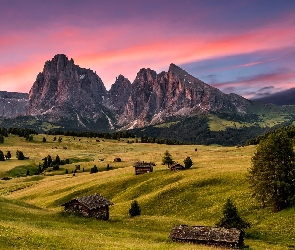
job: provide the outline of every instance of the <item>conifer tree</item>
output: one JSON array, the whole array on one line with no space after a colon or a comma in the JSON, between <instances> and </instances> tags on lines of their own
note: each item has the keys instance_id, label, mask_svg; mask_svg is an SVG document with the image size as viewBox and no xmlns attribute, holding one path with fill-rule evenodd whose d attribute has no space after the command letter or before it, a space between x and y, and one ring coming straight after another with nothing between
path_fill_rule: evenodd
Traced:
<instances>
[{"instance_id":1,"label":"conifer tree","mask_svg":"<svg viewBox=\"0 0 295 250\"><path fill-rule=\"evenodd\" d=\"M253 196L260 202L262 206L268 205L272 205L275 212L279 211L287 207L295 197L295 154L293 148L293 143L292 139L289 139L287 133L282 131L268 135L267 139L261 140L252 159L252 165L249 170L248 177L253 192Z\"/></svg>"},{"instance_id":2,"label":"conifer tree","mask_svg":"<svg viewBox=\"0 0 295 250\"><path fill-rule=\"evenodd\" d=\"M192 167L193 163L193 162L189 156L184 160L185 169L188 169Z\"/></svg>"},{"instance_id":3,"label":"conifer tree","mask_svg":"<svg viewBox=\"0 0 295 250\"><path fill-rule=\"evenodd\" d=\"M168 168L169 166L169 165L173 163L174 162L171 155L168 150L166 150L162 159L162 163L163 165L168 164Z\"/></svg>"},{"instance_id":4,"label":"conifer tree","mask_svg":"<svg viewBox=\"0 0 295 250\"><path fill-rule=\"evenodd\" d=\"M238 211L236 207L229 198L228 198L223 208L223 216L220 220L220 221L216 223L217 226L227 228L236 228L242 230L250 227L250 223L244 220L239 216Z\"/></svg>"},{"instance_id":5,"label":"conifer tree","mask_svg":"<svg viewBox=\"0 0 295 250\"><path fill-rule=\"evenodd\" d=\"M5 161L4 154L0 149L0 161Z\"/></svg>"},{"instance_id":6,"label":"conifer tree","mask_svg":"<svg viewBox=\"0 0 295 250\"><path fill-rule=\"evenodd\" d=\"M129 210L129 213L131 217L138 216L141 214L141 210L139 205L137 201L135 199L133 202L132 200L131 206Z\"/></svg>"}]
</instances>

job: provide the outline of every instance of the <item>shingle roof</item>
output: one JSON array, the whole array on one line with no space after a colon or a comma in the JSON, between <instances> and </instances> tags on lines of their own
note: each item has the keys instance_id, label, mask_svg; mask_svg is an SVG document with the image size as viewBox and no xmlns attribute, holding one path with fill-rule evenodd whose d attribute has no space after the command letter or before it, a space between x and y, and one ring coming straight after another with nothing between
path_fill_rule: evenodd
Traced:
<instances>
[{"instance_id":1,"label":"shingle roof","mask_svg":"<svg viewBox=\"0 0 295 250\"><path fill-rule=\"evenodd\" d=\"M67 204L72 202L77 201L89 208L90 210L93 209L102 207L107 206L113 205L114 204L99 194L94 194L94 195L79 197L76 198L62 205L63 206Z\"/></svg>"},{"instance_id":2,"label":"shingle roof","mask_svg":"<svg viewBox=\"0 0 295 250\"><path fill-rule=\"evenodd\" d=\"M240 238L243 233L242 231L234 228L230 229L228 229L220 227L192 226L180 225L176 225L172 230L169 237L173 239L191 241L189 240L195 241L193 240L208 242L222 242L231 243L236 242L237 244L240 240Z\"/></svg>"}]
</instances>

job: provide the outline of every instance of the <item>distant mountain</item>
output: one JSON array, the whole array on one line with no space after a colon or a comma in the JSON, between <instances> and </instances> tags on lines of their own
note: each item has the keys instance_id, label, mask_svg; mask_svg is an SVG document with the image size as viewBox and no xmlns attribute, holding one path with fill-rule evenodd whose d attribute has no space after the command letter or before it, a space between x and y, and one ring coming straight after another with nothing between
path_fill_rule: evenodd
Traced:
<instances>
[{"instance_id":1,"label":"distant mountain","mask_svg":"<svg viewBox=\"0 0 295 250\"><path fill-rule=\"evenodd\" d=\"M295 105L295 88L292 88L290 89L272 94L269 95L264 97L254 99L255 101L259 101L265 103L271 103L277 105Z\"/></svg>"},{"instance_id":2,"label":"distant mountain","mask_svg":"<svg viewBox=\"0 0 295 250\"><path fill-rule=\"evenodd\" d=\"M27 93L9 92L4 91L0 91L0 117L8 118L12 118L21 115L25 115L27 111L28 105L28 95Z\"/></svg>"},{"instance_id":3,"label":"distant mountain","mask_svg":"<svg viewBox=\"0 0 295 250\"><path fill-rule=\"evenodd\" d=\"M53 129L89 131L111 131L131 129L140 136L171 138L186 142L207 144L216 143L225 145L240 144L274 127L292 123L294 119L295 109L291 107L281 107L271 104L264 104L260 102L248 100L236 94L226 94L200 80L174 64L171 64L167 72L158 73L150 68L141 68L132 83L122 75L118 76L108 92L101 79L96 73L89 69L82 68L74 64L74 60L62 54L58 54L44 64L43 71L39 73L30 91L28 99L23 95L23 106L16 111L2 108L2 117L7 117L11 119L0 120L1 126L19 126L32 128L36 127L39 131ZM6 99L6 107L9 100L16 98ZM27 115L11 118L17 115L23 115Z\"/></svg>"},{"instance_id":4,"label":"distant mountain","mask_svg":"<svg viewBox=\"0 0 295 250\"><path fill-rule=\"evenodd\" d=\"M194 77L176 65L171 64L169 68L168 72L162 72L158 75L154 70L142 68L137 74L136 78L132 84L128 83L124 88L123 98L116 102L112 101L113 107L116 112L117 121L117 125L122 126L128 129L142 127L162 123L167 117L183 117L211 112L223 111L232 112L245 113L248 107L253 103L240 96L233 94L228 95ZM119 87L117 82L110 87L109 98L112 100L116 97L118 100L119 93L113 90Z\"/></svg>"},{"instance_id":5,"label":"distant mountain","mask_svg":"<svg viewBox=\"0 0 295 250\"><path fill-rule=\"evenodd\" d=\"M108 111L103 105L104 100L107 96L107 92L103 83L96 73L89 69L81 68L77 65L75 65L73 59L68 59L64 54L58 54L51 60L46 62L44 66L43 71L39 73L29 93L29 105L27 114L31 116L36 116L40 119L52 122L57 122L68 123L81 129L109 130L112 125L111 118L107 115Z\"/></svg>"}]
</instances>

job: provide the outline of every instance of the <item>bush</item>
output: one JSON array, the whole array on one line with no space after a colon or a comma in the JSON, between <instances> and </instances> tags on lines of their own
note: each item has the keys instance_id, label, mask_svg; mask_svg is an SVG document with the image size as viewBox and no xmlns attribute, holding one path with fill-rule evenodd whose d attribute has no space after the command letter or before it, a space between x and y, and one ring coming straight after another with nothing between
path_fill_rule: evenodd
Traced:
<instances>
[{"instance_id":1,"label":"bush","mask_svg":"<svg viewBox=\"0 0 295 250\"><path fill-rule=\"evenodd\" d=\"M131 217L138 216L141 214L141 210L139 205L137 201L135 199L133 202L132 200L131 207L129 210L129 213Z\"/></svg>"}]
</instances>

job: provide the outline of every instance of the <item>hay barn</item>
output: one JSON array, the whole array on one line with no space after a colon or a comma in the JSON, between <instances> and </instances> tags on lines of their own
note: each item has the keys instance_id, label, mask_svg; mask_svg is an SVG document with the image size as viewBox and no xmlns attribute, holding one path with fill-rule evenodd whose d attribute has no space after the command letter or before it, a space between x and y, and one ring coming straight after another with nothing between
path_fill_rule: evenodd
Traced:
<instances>
[{"instance_id":1,"label":"hay barn","mask_svg":"<svg viewBox=\"0 0 295 250\"><path fill-rule=\"evenodd\" d=\"M196 243L213 246L218 246L230 248L242 248L244 245L244 231L240 230L234 228L230 229L219 227L193 226L181 225L176 225L172 230L169 237L174 241L183 242Z\"/></svg>"},{"instance_id":2,"label":"hay barn","mask_svg":"<svg viewBox=\"0 0 295 250\"><path fill-rule=\"evenodd\" d=\"M153 172L153 168L156 164L153 162L146 162L142 161L144 162L136 162L134 165L135 171L135 175L143 174L146 173Z\"/></svg>"},{"instance_id":3,"label":"hay barn","mask_svg":"<svg viewBox=\"0 0 295 250\"><path fill-rule=\"evenodd\" d=\"M103 220L108 220L109 218L109 206L114 204L102 196L98 194L94 195L80 197L73 199L66 203L61 206L64 206L66 212L71 213L77 213L82 215L86 217L95 217L96 219Z\"/></svg>"},{"instance_id":4,"label":"hay barn","mask_svg":"<svg viewBox=\"0 0 295 250\"><path fill-rule=\"evenodd\" d=\"M169 166L170 170L183 170L186 168L184 166L176 162L170 165Z\"/></svg>"}]
</instances>

